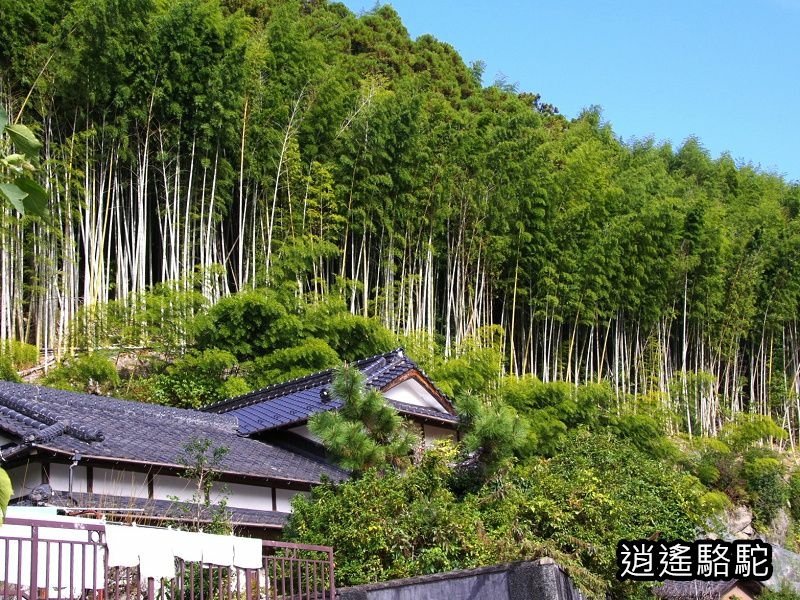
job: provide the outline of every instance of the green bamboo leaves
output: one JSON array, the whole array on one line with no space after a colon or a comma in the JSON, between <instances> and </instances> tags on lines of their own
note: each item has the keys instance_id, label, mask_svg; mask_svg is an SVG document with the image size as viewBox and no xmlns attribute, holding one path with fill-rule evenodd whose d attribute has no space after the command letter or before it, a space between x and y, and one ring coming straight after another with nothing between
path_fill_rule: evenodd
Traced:
<instances>
[{"instance_id":1,"label":"green bamboo leaves","mask_svg":"<svg viewBox=\"0 0 800 600\"><path fill-rule=\"evenodd\" d=\"M12 153L5 156L0 155L0 194L21 214L31 214L37 216L42 216L46 213L47 199L47 191L31 177L37 169L36 164L38 159L41 143L29 128L24 125L14 124L9 125L8 116L4 109L0 107L0 133L6 135L18 153Z\"/></svg>"}]
</instances>

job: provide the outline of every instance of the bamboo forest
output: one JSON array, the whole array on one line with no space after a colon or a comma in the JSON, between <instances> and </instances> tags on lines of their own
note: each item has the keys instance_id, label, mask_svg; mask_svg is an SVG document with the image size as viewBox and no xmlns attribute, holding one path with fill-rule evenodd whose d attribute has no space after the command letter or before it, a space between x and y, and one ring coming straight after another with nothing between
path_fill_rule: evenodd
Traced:
<instances>
[{"instance_id":1,"label":"bamboo forest","mask_svg":"<svg viewBox=\"0 0 800 600\"><path fill-rule=\"evenodd\" d=\"M464 425L463 445L486 461L480 482L450 481L448 450L413 465L402 476L388 469L354 479L351 497L321 486L314 502L300 498L288 534L298 541L335 545L343 583L359 583L546 554L568 565L589 597L641 597L613 578L613 547L621 536L646 538L652 531L619 516L627 509L684 538L719 507L750 506L759 531L771 530L781 509L794 520L780 542L800 548L800 476L795 453L800 437L800 184L725 154L715 158L702 144L702 133L675 145L645 137L623 140L593 105L570 119L535 90L521 90L503 78L487 84L484 62L466 63L451 45L428 34L412 39L395 9L383 4L361 15L326 0L0 0L0 378L193 408L402 346L454 402ZM424 479L439 512L442 540L454 530L479 537L458 547L430 540L431 525L409 524L415 534L383 529L381 549L420 545L375 567L333 522L359 530L362 499L389 496Z\"/></svg>"},{"instance_id":2,"label":"bamboo forest","mask_svg":"<svg viewBox=\"0 0 800 600\"><path fill-rule=\"evenodd\" d=\"M412 41L397 14L387 5L359 18L340 5L323 2L98 0L3 2L0 97L10 116L31 127L42 140L40 179L50 193L47 217L19 218L5 206L0 232L0 338L22 340L61 357L86 344L92 308L113 302L129 306L154 286L199 293L209 304L238 291L290 285L295 295L313 301L335 295L354 314L375 318L395 334L422 332L450 357L469 339L500 345L507 373L570 382L610 381L617 396L655 394L683 415L686 428L712 434L724 419L743 411L775 416L796 441L800 416L800 349L796 268L800 255L800 186L723 156L713 160L695 138L675 148L646 139L622 143L594 108L570 121L535 94L500 82L482 87L482 64L466 65L452 48L428 35Z\"/></svg>"}]
</instances>

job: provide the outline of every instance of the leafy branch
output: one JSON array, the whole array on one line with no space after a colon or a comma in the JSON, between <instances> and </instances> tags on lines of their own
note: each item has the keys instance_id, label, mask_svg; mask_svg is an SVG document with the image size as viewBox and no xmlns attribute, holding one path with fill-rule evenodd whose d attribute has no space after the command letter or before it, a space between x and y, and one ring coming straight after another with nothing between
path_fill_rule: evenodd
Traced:
<instances>
[{"instance_id":1,"label":"leafy branch","mask_svg":"<svg viewBox=\"0 0 800 600\"><path fill-rule=\"evenodd\" d=\"M27 126L19 124L10 124L7 112L0 107L0 193L20 214L45 215L47 200L47 191L32 178L38 167L38 159L41 143ZM9 152L11 145L17 152Z\"/></svg>"}]
</instances>

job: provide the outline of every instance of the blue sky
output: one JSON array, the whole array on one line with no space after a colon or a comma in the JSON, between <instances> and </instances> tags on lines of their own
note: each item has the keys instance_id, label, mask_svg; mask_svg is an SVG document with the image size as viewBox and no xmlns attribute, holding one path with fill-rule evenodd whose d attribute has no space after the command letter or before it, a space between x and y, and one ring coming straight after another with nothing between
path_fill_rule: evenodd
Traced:
<instances>
[{"instance_id":1,"label":"blue sky","mask_svg":"<svg viewBox=\"0 0 800 600\"><path fill-rule=\"evenodd\" d=\"M554 104L567 117L575 117L583 107L598 105L621 139L652 137L679 145L689 136L696 135L715 158L727 150L737 162L746 162L796 181L800 180L800 0L550 0L546 3L539 0L395 0L391 1L413 38L427 32L455 47L467 63L480 59L486 63L485 84L502 75L522 91L540 92L543 101ZM356 14L374 8L375 0L344 0Z\"/></svg>"}]
</instances>

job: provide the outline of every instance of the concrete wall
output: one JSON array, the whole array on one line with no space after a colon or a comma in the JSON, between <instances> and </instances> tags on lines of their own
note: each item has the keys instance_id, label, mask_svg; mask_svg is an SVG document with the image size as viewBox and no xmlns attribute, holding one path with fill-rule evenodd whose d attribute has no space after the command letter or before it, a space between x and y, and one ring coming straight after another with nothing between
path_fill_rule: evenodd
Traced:
<instances>
[{"instance_id":1,"label":"concrete wall","mask_svg":"<svg viewBox=\"0 0 800 600\"><path fill-rule=\"evenodd\" d=\"M62 491L69 491L69 477L70 465L61 463L50 463L49 480L48 482L53 490ZM72 491L83 493L87 492L87 472L85 466L79 465L73 468L73 486Z\"/></svg>"},{"instance_id":2,"label":"concrete wall","mask_svg":"<svg viewBox=\"0 0 800 600\"><path fill-rule=\"evenodd\" d=\"M428 424L423 424L423 430L424 442L427 447L432 447L436 441L444 439L449 439L454 442L457 441L456 431Z\"/></svg>"},{"instance_id":3,"label":"concrete wall","mask_svg":"<svg viewBox=\"0 0 800 600\"><path fill-rule=\"evenodd\" d=\"M584 600L562 569L551 559L546 558L533 562L523 562L424 576L340 589L338 595L340 600L477 600L483 599L498 600Z\"/></svg>"}]
</instances>

